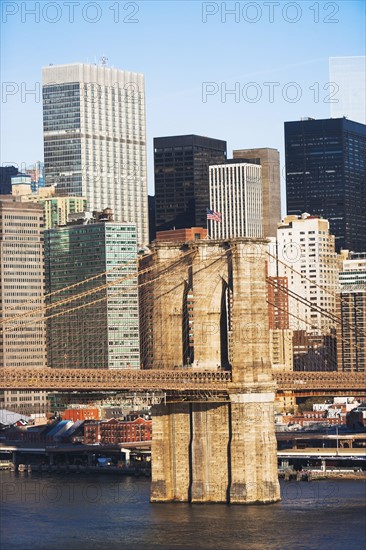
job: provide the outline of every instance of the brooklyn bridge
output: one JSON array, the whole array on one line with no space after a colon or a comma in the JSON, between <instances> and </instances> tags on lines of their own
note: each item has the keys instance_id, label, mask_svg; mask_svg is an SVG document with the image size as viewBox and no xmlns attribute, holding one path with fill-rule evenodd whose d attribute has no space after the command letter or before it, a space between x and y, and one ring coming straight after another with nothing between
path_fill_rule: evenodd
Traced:
<instances>
[{"instance_id":1,"label":"brooklyn bridge","mask_svg":"<svg viewBox=\"0 0 366 550\"><path fill-rule=\"evenodd\" d=\"M183 399L188 392L192 400L196 391L198 399L205 391L208 399L220 396L227 400L233 373L225 371L210 371L199 369L189 369L161 370L157 369L145 370L132 370L124 369L118 370L96 369L6 368L0 370L0 390L25 390L29 389L49 391L67 392L74 391L81 392L110 391L165 392L169 395L181 395ZM288 391L299 397L322 396L352 396L361 392L366 393L366 373L328 372L305 372L275 371L272 373L278 396Z\"/></svg>"},{"instance_id":2,"label":"brooklyn bridge","mask_svg":"<svg viewBox=\"0 0 366 550\"><path fill-rule=\"evenodd\" d=\"M162 243L155 246L151 254L142 259L138 276L140 308L144 313L141 318L141 350L144 361L143 369L76 368L80 357L72 357L71 348L59 348L63 358L63 368L0 368L0 390L39 390L65 392L111 391L164 392L167 399L153 407L152 473L151 501L227 502L233 503L274 502L280 498L277 470L276 442L274 428L274 395L288 392L300 396L325 395L353 395L365 392L365 373L276 371L271 367L268 322L268 303L266 272L267 242L260 239L237 239L230 241L200 241L182 244ZM70 338L73 343L85 311L94 304L129 291L126 286L116 291L117 285L132 276L124 275L77 295L70 291L54 304L38 309L38 315L48 322L68 313L80 315ZM5 320L3 333L18 330L35 321L24 315ZM96 350L98 346L98 326L94 318ZM95 292L99 293L94 301L88 300ZM257 412L253 421L253 406ZM105 297L99 298L103 289Z\"/></svg>"}]
</instances>

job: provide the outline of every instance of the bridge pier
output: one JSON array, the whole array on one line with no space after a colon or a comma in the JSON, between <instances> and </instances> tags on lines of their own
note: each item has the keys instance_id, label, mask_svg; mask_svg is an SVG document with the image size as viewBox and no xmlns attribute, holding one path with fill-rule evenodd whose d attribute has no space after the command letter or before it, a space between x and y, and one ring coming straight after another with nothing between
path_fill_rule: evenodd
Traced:
<instances>
[{"instance_id":1,"label":"bridge pier","mask_svg":"<svg viewBox=\"0 0 366 550\"><path fill-rule=\"evenodd\" d=\"M228 466L229 424L229 408L227 404L204 403L192 403L190 414L191 439L189 463L191 468L190 475L191 482L190 491L190 502L226 502L228 498L228 477L229 473Z\"/></svg>"},{"instance_id":2,"label":"bridge pier","mask_svg":"<svg viewBox=\"0 0 366 550\"><path fill-rule=\"evenodd\" d=\"M273 397L268 394L261 394L262 402L253 402L253 398L258 400L258 394L233 394L229 403L173 403L155 406L153 412L152 473L151 502L179 501L186 502L209 502L245 504L258 502L267 503L278 501L280 497L276 453L272 451L276 446L273 422Z\"/></svg>"},{"instance_id":3,"label":"bridge pier","mask_svg":"<svg viewBox=\"0 0 366 550\"><path fill-rule=\"evenodd\" d=\"M276 443L273 421L274 415L273 406L274 394L267 393L257 394L237 394L230 396L233 402L231 406L231 434L230 457L231 478L229 503L252 503L256 502L267 503L279 501L280 497L277 462Z\"/></svg>"},{"instance_id":4,"label":"bridge pier","mask_svg":"<svg viewBox=\"0 0 366 550\"><path fill-rule=\"evenodd\" d=\"M188 501L190 482L189 452L190 438L190 407L188 403L179 403L177 404L157 405L153 406L153 427L152 450L152 469L151 502L175 501Z\"/></svg>"}]
</instances>

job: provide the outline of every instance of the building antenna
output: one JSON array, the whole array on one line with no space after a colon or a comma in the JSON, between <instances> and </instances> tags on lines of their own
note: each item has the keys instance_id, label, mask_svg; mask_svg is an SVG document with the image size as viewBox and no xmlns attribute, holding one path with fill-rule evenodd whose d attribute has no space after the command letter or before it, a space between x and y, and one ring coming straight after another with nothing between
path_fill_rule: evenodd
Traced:
<instances>
[{"instance_id":1,"label":"building antenna","mask_svg":"<svg viewBox=\"0 0 366 550\"><path fill-rule=\"evenodd\" d=\"M102 56L99 61L100 61L100 65L103 67L106 67L108 64L108 58L106 56Z\"/></svg>"}]
</instances>

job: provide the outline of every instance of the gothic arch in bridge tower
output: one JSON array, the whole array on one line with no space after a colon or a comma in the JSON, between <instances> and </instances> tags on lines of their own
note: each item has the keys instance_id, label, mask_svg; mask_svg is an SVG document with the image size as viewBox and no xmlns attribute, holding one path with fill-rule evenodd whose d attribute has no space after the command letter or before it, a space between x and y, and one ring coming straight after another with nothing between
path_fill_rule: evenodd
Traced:
<instances>
[{"instance_id":1,"label":"gothic arch in bridge tower","mask_svg":"<svg viewBox=\"0 0 366 550\"><path fill-rule=\"evenodd\" d=\"M226 315L227 311L226 300L226 296L228 292L228 274L223 265L218 271L216 265L212 268L208 267L193 274L193 286L194 304L193 308L194 332L194 367L206 369L228 368L229 363L228 358L228 338L227 329L228 325Z\"/></svg>"},{"instance_id":2,"label":"gothic arch in bridge tower","mask_svg":"<svg viewBox=\"0 0 366 550\"><path fill-rule=\"evenodd\" d=\"M182 365L192 365L194 361L193 332L193 300L192 277L192 270L190 266L188 269L188 279L184 286L182 313L182 350L183 354L182 361Z\"/></svg>"},{"instance_id":3,"label":"gothic arch in bridge tower","mask_svg":"<svg viewBox=\"0 0 366 550\"><path fill-rule=\"evenodd\" d=\"M188 283L186 267L178 262L169 271L166 276L160 279L158 284L153 285L152 294L153 322L153 361L154 367L166 369L183 364L183 355L184 345L182 325L182 321L184 313L184 298L187 292L187 287Z\"/></svg>"}]
</instances>

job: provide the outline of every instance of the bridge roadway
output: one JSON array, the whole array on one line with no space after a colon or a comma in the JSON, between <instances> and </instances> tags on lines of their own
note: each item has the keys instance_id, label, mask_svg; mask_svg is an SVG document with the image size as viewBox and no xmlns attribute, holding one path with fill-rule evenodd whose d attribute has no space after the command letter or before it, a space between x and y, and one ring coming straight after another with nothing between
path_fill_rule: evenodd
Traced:
<instances>
[{"instance_id":1,"label":"bridge roadway","mask_svg":"<svg viewBox=\"0 0 366 550\"><path fill-rule=\"evenodd\" d=\"M31 447L15 445L0 445L0 453L6 453L44 454L53 455L62 453L68 455L82 454L87 453L100 454L104 454L120 452L126 450L151 452L151 441L145 442L123 443L117 445L105 445L101 446L85 445L71 445L37 446ZM342 459L364 460L366 455L364 449L360 448L319 448L310 447L303 449L285 449L277 451L277 457L281 459L300 458L325 459L323 458Z\"/></svg>"},{"instance_id":2,"label":"bridge roadway","mask_svg":"<svg viewBox=\"0 0 366 550\"><path fill-rule=\"evenodd\" d=\"M232 380L231 372L218 370L210 370L179 368L172 370L134 370L120 369L116 370L98 369L5 368L0 368L0 390L76 391L129 391L144 392L148 391L179 392L207 392L228 394ZM298 396L335 395L366 395L366 373L326 372L307 372L277 371L273 370L273 374L277 387L277 394L293 393Z\"/></svg>"}]
</instances>

